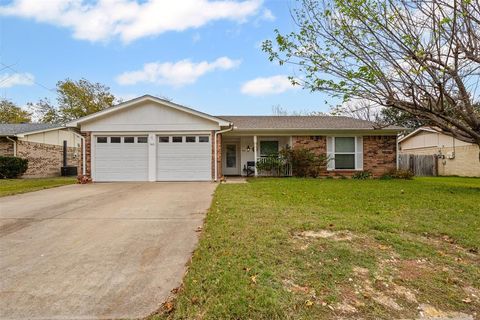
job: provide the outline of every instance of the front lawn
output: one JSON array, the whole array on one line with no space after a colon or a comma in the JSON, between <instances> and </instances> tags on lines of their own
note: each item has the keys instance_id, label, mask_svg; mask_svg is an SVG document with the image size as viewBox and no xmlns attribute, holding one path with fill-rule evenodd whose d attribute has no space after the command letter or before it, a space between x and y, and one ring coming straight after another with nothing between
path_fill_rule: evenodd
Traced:
<instances>
[{"instance_id":1,"label":"front lawn","mask_svg":"<svg viewBox=\"0 0 480 320\"><path fill-rule=\"evenodd\" d=\"M53 178L46 178L24 179L0 179L0 197L16 194L30 192L50 188L76 183L76 177L55 177Z\"/></svg>"},{"instance_id":2,"label":"front lawn","mask_svg":"<svg viewBox=\"0 0 480 320\"><path fill-rule=\"evenodd\" d=\"M421 314L459 317L480 316L480 179L468 178L419 178L411 181L393 180L328 180L287 178L289 179L256 179L247 184L227 184L219 186L208 214L199 245L193 256L183 287L179 289L176 299L165 303L161 314L151 318L194 319L320 319L347 318L382 319L417 318Z\"/></svg>"}]
</instances>

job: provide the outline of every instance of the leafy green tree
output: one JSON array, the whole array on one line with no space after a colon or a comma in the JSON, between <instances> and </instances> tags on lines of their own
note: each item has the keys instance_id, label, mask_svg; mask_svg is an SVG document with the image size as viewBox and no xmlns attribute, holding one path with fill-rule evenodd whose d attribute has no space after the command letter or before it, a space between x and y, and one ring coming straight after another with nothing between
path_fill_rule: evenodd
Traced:
<instances>
[{"instance_id":1,"label":"leafy green tree","mask_svg":"<svg viewBox=\"0 0 480 320\"><path fill-rule=\"evenodd\" d=\"M2 99L0 102L0 123L27 123L31 122L31 115L28 111L24 110L16 105L12 102L6 99Z\"/></svg>"},{"instance_id":2,"label":"leafy green tree","mask_svg":"<svg viewBox=\"0 0 480 320\"><path fill-rule=\"evenodd\" d=\"M113 106L115 100L115 96L109 92L110 88L109 87L99 83L92 83L85 79L81 79L77 81L67 79L57 83L57 90L58 96L57 100L60 114L62 120L67 121L76 119L102 110L109 107Z\"/></svg>"},{"instance_id":3,"label":"leafy green tree","mask_svg":"<svg viewBox=\"0 0 480 320\"><path fill-rule=\"evenodd\" d=\"M115 96L111 93L109 87L100 83L93 83L83 78L77 81L69 79L58 82L56 87L57 95L57 106L55 106L46 98L34 103L29 104L32 109L41 122L52 123L61 123L66 122L97 112L114 105L115 101Z\"/></svg>"},{"instance_id":4,"label":"leafy green tree","mask_svg":"<svg viewBox=\"0 0 480 320\"><path fill-rule=\"evenodd\" d=\"M409 113L393 108L383 108L380 112L380 117L384 123L405 127L411 129L416 129L422 126L428 125L431 123L427 119L423 119L415 116Z\"/></svg>"},{"instance_id":5,"label":"leafy green tree","mask_svg":"<svg viewBox=\"0 0 480 320\"><path fill-rule=\"evenodd\" d=\"M351 99L366 100L388 109L394 109L436 126L461 140L480 145L480 113L478 87L480 80L480 2L476 0L312 0L298 0L298 6L291 11L297 30L284 35L277 30L275 41L268 40L263 43L263 50L267 52L271 61L277 61L280 65L291 64L297 69L292 81L314 91L323 91L347 101Z\"/></svg>"},{"instance_id":6,"label":"leafy green tree","mask_svg":"<svg viewBox=\"0 0 480 320\"><path fill-rule=\"evenodd\" d=\"M61 117L57 108L46 98L44 98L35 103L28 103L29 107L36 116L39 122L44 123L61 123L62 121Z\"/></svg>"}]
</instances>

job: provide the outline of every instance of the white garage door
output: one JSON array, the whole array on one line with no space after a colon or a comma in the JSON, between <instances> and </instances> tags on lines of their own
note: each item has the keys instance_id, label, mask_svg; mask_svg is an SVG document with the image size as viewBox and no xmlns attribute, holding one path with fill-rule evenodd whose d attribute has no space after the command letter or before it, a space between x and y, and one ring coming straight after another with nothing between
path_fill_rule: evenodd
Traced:
<instances>
[{"instance_id":1,"label":"white garage door","mask_svg":"<svg viewBox=\"0 0 480 320\"><path fill-rule=\"evenodd\" d=\"M206 135L186 135L182 136L179 135L175 136L157 136L157 181L205 181L211 180L211 145L210 136Z\"/></svg>"},{"instance_id":2,"label":"white garage door","mask_svg":"<svg viewBox=\"0 0 480 320\"><path fill-rule=\"evenodd\" d=\"M148 136L97 136L95 142L94 161L95 181L148 181Z\"/></svg>"}]
</instances>

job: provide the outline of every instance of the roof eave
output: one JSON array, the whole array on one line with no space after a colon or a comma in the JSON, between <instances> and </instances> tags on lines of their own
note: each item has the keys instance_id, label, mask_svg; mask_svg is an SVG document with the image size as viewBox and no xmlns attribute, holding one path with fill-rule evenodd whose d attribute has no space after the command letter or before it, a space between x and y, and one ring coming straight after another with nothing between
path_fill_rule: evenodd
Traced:
<instances>
[{"instance_id":1,"label":"roof eave","mask_svg":"<svg viewBox=\"0 0 480 320\"><path fill-rule=\"evenodd\" d=\"M271 131L271 132L286 131L298 131L302 132L303 131L307 132L318 131L362 131L371 132L396 133L401 132L407 130L403 128L376 129L374 128L239 128L234 126L233 131L242 131L247 132L247 131L251 132L260 131L266 132Z\"/></svg>"},{"instance_id":2,"label":"roof eave","mask_svg":"<svg viewBox=\"0 0 480 320\"><path fill-rule=\"evenodd\" d=\"M46 129L31 131L19 133L15 134L15 136L20 137L25 137L25 136L34 134L46 132L53 131L61 129L66 129L66 127L64 126L57 126L59 127L55 127Z\"/></svg>"}]
</instances>

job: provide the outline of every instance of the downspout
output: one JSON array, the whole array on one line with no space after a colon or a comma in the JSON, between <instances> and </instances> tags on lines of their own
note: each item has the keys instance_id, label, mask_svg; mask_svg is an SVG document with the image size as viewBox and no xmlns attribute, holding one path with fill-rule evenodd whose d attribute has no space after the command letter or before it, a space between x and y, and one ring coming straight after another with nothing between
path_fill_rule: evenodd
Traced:
<instances>
[{"instance_id":1,"label":"downspout","mask_svg":"<svg viewBox=\"0 0 480 320\"><path fill-rule=\"evenodd\" d=\"M396 169L399 170L399 138L400 134L397 134L396 145Z\"/></svg>"},{"instance_id":2,"label":"downspout","mask_svg":"<svg viewBox=\"0 0 480 320\"><path fill-rule=\"evenodd\" d=\"M13 156L16 157L17 155L17 144L16 140L9 138L11 137L6 136L7 140L12 141L13 143Z\"/></svg>"},{"instance_id":3,"label":"downspout","mask_svg":"<svg viewBox=\"0 0 480 320\"><path fill-rule=\"evenodd\" d=\"M215 183L217 181L218 173L218 153L217 148L218 150L217 140L218 134L224 133L229 131L233 130L233 126L231 122L229 125L229 128L215 132L214 139L214 175L215 175L214 179Z\"/></svg>"},{"instance_id":4,"label":"downspout","mask_svg":"<svg viewBox=\"0 0 480 320\"><path fill-rule=\"evenodd\" d=\"M71 131L73 134L81 139L82 147L82 175L85 176L86 174L86 153L85 138L81 135L73 131Z\"/></svg>"}]
</instances>

